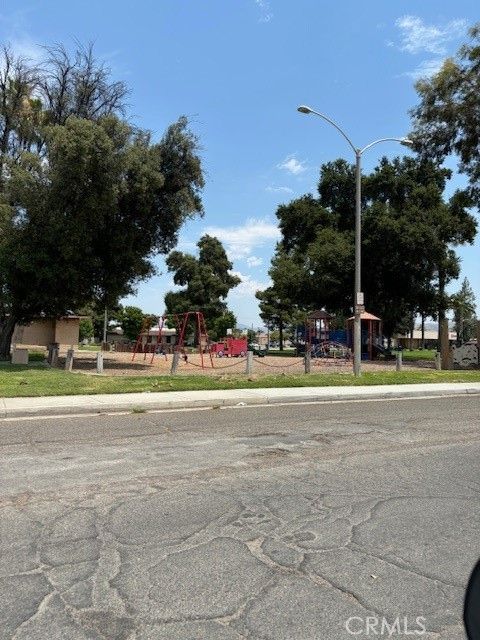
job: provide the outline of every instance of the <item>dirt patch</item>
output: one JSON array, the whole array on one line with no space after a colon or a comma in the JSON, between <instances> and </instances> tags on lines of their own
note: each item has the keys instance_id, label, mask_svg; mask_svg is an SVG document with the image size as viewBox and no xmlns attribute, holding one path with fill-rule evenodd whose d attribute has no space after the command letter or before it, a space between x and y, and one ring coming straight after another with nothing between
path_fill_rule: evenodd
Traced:
<instances>
[{"instance_id":1,"label":"dirt patch","mask_svg":"<svg viewBox=\"0 0 480 640\"><path fill-rule=\"evenodd\" d=\"M143 354L139 354L132 360L132 353L125 353L105 352L104 357L104 375L113 376L148 376L169 375L171 370L172 356L155 356L152 363L150 353L145 359ZM178 366L177 375L207 375L227 379L232 376L246 374L246 358L211 358L205 354L203 358L203 364L199 354L188 355L187 362L181 358ZM267 375L304 374L303 358L297 358L277 356L267 356L265 357L254 357L253 366L254 374L248 374L251 380ZM313 359L311 365L311 373L341 373L350 374L352 369L352 363L341 360ZM75 351L73 370L89 374L96 374L96 354L92 352ZM395 362L364 362L361 367L365 371L395 371ZM427 367L426 363L404 363L404 369L413 370L421 370ZM64 368L64 358L59 358L59 367ZM432 363L428 363L429 369L433 367Z\"/></svg>"}]
</instances>

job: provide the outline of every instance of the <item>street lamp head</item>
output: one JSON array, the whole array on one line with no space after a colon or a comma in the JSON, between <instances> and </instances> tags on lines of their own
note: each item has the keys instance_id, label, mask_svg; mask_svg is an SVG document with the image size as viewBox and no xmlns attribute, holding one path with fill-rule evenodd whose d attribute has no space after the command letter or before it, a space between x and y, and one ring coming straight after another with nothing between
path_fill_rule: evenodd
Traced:
<instances>
[{"instance_id":1,"label":"street lamp head","mask_svg":"<svg viewBox=\"0 0 480 640\"><path fill-rule=\"evenodd\" d=\"M312 112L313 110L309 107L305 105L302 105L297 108L297 109L300 113L307 114L313 113Z\"/></svg>"},{"instance_id":2,"label":"street lamp head","mask_svg":"<svg viewBox=\"0 0 480 640\"><path fill-rule=\"evenodd\" d=\"M411 146L414 144L413 141L407 138L402 138L400 142L401 142L402 145L407 146Z\"/></svg>"}]
</instances>

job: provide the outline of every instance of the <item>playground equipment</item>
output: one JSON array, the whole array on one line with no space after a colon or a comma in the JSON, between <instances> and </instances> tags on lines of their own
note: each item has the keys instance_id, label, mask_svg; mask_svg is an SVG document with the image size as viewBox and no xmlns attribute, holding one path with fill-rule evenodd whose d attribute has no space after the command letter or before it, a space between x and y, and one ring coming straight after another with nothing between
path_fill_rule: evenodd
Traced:
<instances>
[{"instance_id":1,"label":"playground equipment","mask_svg":"<svg viewBox=\"0 0 480 640\"><path fill-rule=\"evenodd\" d=\"M319 345L329 340L330 336L330 323L331 315L323 310L318 310L310 313L305 319L304 323L296 326L296 337L295 341L297 354L302 354L306 352L310 352Z\"/></svg>"},{"instance_id":2,"label":"playground equipment","mask_svg":"<svg viewBox=\"0 0 480 640\"><path fill-rule=\"evenodd\" d=\"M317 345L312 346L310 353L312 358L329 359L350 362L351 353L350 349L344 344L332 341L325 341Z\"/></svg>"},{"instance_id":3,"label":"playground equipment","mask_svg":"<svg viewBox=\"0 0 480 640\"><path fill-rule=\"evenodd\" d=\"M247 342L247 338L234 338L229 336L216 343L212 343L211 348L211 353L219 357L229 356L234 357L243 357L246 355L248 346Z\"/></svg>"},{"instance_id":4,"label":"playground equipment","mask_svg":"<svg viewBox=\"0 0 480 640\"><path fill-rule=\"evenodd\" d=\"M306 318L305 325L305 342L311 348L329 340L330 326L331 315L323 310L318 310L313 312Z\"/></svg>"},{"instance_id":5,"label":"playground equipment","mask_svg":"<svg viewBox=\"0 0 480 640\"><path fill-rule=\"evenodd\" d=\"M330 327L332 317L324 310L317 310L306 317L305 328L296 331L303 339L305 346L305 350L310 352L312 358L329 358L331 353L335 358L349 359L353 351L353 333L354 317L348 318L346 330L339 329L332 331ZM361 315L361 340L362 350L361 357L365 360L373 360L382 354L385 358L392 357L389 351L384 346L384 339L382 333L382 323L379 317L364 311Z\"/></svg>"},{"instance_id":6,"label":"playground equipment","mask_svg":"<svg viewBox=\"0 0 480 640\"><path fill-rule=\"evenodd\" d=\"M383 346L382 325L381 319L371 313L364 311L361 315L361 356L362 360L372 360L381 354L387 353ZM353 350L353 341L354 315L347 320L347 345Z\"/></svg>"},{"instance_id":7,"label":"playground equipment","mask_svg":"<svg viewBox=\"0 0 480 640\"><path fill-rule=\"evenodd\" d=\"M147 353L151 353L151 357L150 364L152 364L156 353L161 352L166 353L166 346L163 340L165 330L170 329L169 325L174 325L175 331L176 342L173 348L175 352L181 353L185 361L188 361L188 355L185 349L185 341L188 328L193 325L197 345L201 363L201 369L205 368L205 363L204 354L208 355L212 367L214 366L213 362L211 346L208 336L203 313L198 311L190 311L180 314L166 314L159 317L158 322L158 329L154 330L149 319L145 320L135 345L132 357L132 362L138 353L143 353L146 361ZM157 337L156 341L152 338Z\"/></svg>"},{"instance_id":8,"label":"playground equipment","mask_svg":"<svg viewBox=\"0 0 480 640\"><path fill-rule=\"evenodd\" d=\"M351 352L346 343L346 331L330 331L330 322L332 317L326 310L321 309L311 313L306 317L304 326L297 327L297 353L310 353L311 359L324 359L330 362L347 362L350 360Z\"/></svg>"}]
</instances>

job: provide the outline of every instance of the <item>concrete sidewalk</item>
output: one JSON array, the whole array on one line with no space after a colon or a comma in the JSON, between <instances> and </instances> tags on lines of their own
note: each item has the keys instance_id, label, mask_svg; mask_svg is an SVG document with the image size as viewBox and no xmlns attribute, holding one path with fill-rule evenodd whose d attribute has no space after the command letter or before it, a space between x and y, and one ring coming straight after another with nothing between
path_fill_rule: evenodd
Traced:
<instances>
[{"instance_id":1,"label":"concrete sidewalk","mask_svg":"<svg viewBox=\"0 0 480 640\"><path fill-rule=\"evenodd\" d=\"M480 394L480 383L435 383L425 384L319 387L222 390L113 394L38 397L0 398L0 418L107 413L141 410L156 410L234 406L241 403L247 405L301 402L319 402L414 397Z\"/></svg>"}]
</instances>

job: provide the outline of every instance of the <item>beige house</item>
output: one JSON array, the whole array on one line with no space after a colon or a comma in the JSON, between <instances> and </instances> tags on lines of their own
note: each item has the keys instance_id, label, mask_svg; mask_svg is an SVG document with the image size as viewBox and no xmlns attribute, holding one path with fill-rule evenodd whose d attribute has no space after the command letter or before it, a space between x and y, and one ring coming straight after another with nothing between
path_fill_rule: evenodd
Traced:
<instances>
[{"instance_id":1,"label":"beige house","mask_svg":"<svg viewBox=\"0 0 480 640\"><path fill-rule=\"evenodd\" d=\"M46 347L52 343L58 343L61 349L66 349L71 347L78 348L79 338L79 332L80 316L72 315L57 319L47 318L38 318L25 325L16 325L12 340L12 345L35 347L35 346Z\"/></svg>"},{"instance_id":2,"label":"beige house","mask_svg":"<svg viewBox=\"0 0 480 640\"><path fill-rule=\"evenodd\" d=\"M255 342L257 342L258 343L260 347L265 347L265 349L268 345L268 341L269 337L268 333L259 333L256 335Z\"/></svg>"},{"instance_id":3,"label":"beige house","mask_svg":"<svg viewBox=\"0 0 480 640\"><path fill-rule=\"evenodd\" d=\"M114 344L125 342L130 342L124 337L124 333L121 327L111 327L107 329L106 340L109 343L116 343Z\"/></svg>"},{"instance_id":4,"label":"beige house","mask_svg":"<svg viewBox=\"0 0 480 640\"><path fill-rule=\"evenodd\" d=\"M165 353L173 353L173 348L176 342L176 329L166 327L162 327L160 340L159 337L159 332L160 330L158 326L155 326L150 328L148 332L143 333L141 337L141 349L143 352L146 348L148 351L158 347L162 349Z\"/></svg>"},{"instance_id":5,"label":"beige house","mask_svg":"<svg viewBox=\"0 0 480 640\"><path fill-rule=\"evenodd\" d=\"M401 346L406 349L418 349L422 347L422 331L416 328L413 332L413 338L409 335L397 335L395 339L397 345ZM429 349L433 348L433 349L437 348L438 342L438 330L425 330L424 335L424 340L425 348ZM456 333L451 331L449 333L449 340L450 344L456 341Z\"/></svg>"}]
</instances>

